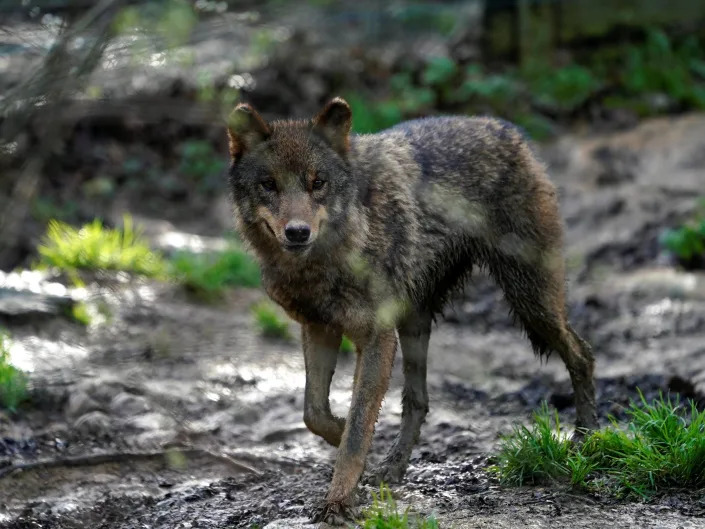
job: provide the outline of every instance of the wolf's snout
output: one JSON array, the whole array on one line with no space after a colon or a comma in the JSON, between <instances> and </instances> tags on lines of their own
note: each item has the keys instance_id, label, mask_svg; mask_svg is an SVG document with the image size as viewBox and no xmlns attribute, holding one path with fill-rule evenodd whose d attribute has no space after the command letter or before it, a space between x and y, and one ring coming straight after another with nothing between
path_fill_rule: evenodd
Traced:
<instances>
[{"instance_id":1,"label":"wolf's snout","mask_svg":"<svg viewBox=\"0 0 705 529\"><path fill-rule=\"evenodd\" d=\"M285 228L285 235L287 240L292 243L301 244L308 242L311 232L310 226L308 224L298 221L290 221Z\"/></svg>"}]
</instances>

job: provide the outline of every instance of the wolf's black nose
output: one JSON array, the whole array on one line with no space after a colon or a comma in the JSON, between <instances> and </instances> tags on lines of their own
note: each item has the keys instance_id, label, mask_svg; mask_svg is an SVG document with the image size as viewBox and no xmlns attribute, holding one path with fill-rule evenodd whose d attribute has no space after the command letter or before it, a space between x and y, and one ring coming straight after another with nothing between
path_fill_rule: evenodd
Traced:
<instances>
[{"instance_id":1,"label":"wolf's black nose","mask_svg":"<svg viewBox=\"0 0 705 529\"><path fill-rule=\"evenodd\" d=\"M285 228L285 235L288 241L299 244L306 243L309 239L311 230L307 224L301 222L293 221L287 224Z\"/></svg>"}]
</instances>

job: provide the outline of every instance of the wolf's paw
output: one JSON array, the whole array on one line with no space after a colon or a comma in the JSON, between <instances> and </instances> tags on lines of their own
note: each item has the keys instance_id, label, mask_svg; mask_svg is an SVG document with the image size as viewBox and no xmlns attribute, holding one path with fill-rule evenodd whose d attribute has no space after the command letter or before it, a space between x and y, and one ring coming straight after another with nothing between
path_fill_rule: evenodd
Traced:
<instances>
[{"instance_id":1,"label":"wolf's paw","mask_svg":"<svg viewBox=\"0 0 705 529\"><path fill-rule=\"evenodd\" d=\"M406 472L406 466L399 463L393 464L384 463L377 469L371 472L365 479L365 483L369 485L378 486L382 483L389 484L395 484L401 482Z\"/></svg>"},{"instance_id":2,"label":"wolf's paw","mask_svg":"<svg viewBox=\"0 0 705 529\"><path fill-rule=\"evenodd\" d=\"M596 420L591 422L586 426L580 423L576 424L576 427L571 437L571 441L575 444L578 445L582 444L587 437L592 433L598 430L599 426Z\"/></svg>"},{"instance_id":3,"label":"wolf's paw","mask_svg":"<svg viewBox=\"0 0 705 529\"><path fill-rule=\"evenodd\" d=\"M581 437L598 430L600 427L596 411L594 405L586 407L587 409L583 408L577 409L576 427L574 437Z\"/></svg>"},{"instance_id":4,"label":"wolf's paw","mask_svg":"<svg viewBox=\"0 0 705 529\"><path fill-rule=\"evenodd\" d=\"M314 523L324 522L332 526L345 526L354 521L357 514L357 510L345 502L326 502L316 509L311 521Z\"/></svg>"},{"instance_id":5,"label":"wolf's paw","mask_svg":"<svg viewBox=\"0 0 705 529\"><path fill-rule=\"evenodd\" d=\"M588 435L594 431L594 429L591 429L576 427L571 437L571 441L576 445L582 445Z\"/></svg>"}]
</instances>

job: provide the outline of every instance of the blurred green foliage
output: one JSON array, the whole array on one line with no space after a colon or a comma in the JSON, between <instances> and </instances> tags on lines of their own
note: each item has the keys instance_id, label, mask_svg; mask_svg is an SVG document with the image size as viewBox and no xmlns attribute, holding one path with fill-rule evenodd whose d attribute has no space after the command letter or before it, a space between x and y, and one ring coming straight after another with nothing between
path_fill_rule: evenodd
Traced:
<instances>
[{"instance_id":1,"label":"blurred green foliage","mask_svg":"<svg viewBox=\"0 0 705 529\"><path fill-rule=\"evenodd\" d=\"M10 364L9 349L9 334L4 330L0 328L0 408L4 408L14 412L20 403L26 399L28 395L27 378L26 374L14 366Z\"/></svg>"},{"instance_id":2,"label":"blurred green foliage","mask_svg":"<svg viewBox=\"0 0 705 529\"><path fill-rule=\"evenodd\" d=\"M79 303L74 303L70 310L70 315L71 319L80 324L86 326L90 325L92 321L91 313L86 303L82 302L77 302Z\"/></svg>"},{"instance_id":3,"label":"blurred green foliage","mask_svg":"<svg viewBox=\"0 0 705 529\"><path fill-rule=\"evenodd\" d=\"M454 93L455 100L459 102L470 101L474 99L487 101L492 107L497 109L504 108L505 104L519 96L521 87L517 80L509 75L495 74L487 73L479 64L471 64L465 70L462 83L456 89Z\"/></svg>"},{"instance_id":4,"label":"blurred green foliage","mask_svg":"<svg viewBox=\"0 0 705 529\"><path fill-rule=\"evenodd\" d=\"M41 268L53 268L66 272L75 283L81 285L79 270L106 270L121 271L176 282L203 301L214 301L221 298L227 288L239 286L255 287L260 285L260 268L245 251L234 243L223 251L198 254L182 251L168 258L161 253L151 249L147 242L134 227L130 217L125 215L123 228L106 228L99 219L79 228L54 220L50 221L48 229L38 249L40 259L37 266ZM93 318L85 305L76 304L69 315L76 321L88 325Z\"/></svg>"},{"instance_id":5,"label":"blurred green foliage","mask_svg":"<svg viewBox=\"0 0 705 529\"><path fill-rule=\"evenodd\" d=\"M215 150L210 142L206 140L187 140L180 147L180 157L179 172L184 175L192 179L196 184L199 191L208 193L221 189L222 185L222 174L226 166L226 162L223 156L219 155Z\"/></svg>"},{"instance_id":6,"label":"blurred green foliage","mask_svg":"<svg viewBox=\"0 0 705 529\"><path fill-rule=\"evenodd\" d=\"M197 15L190 3L185 0L168 0L157 2L146 2L128 6L121 9L114 21L114 31L120 35L129 35L137 33L153 36L161 41L167 49L182 45L188 41L198 20ZM144 51L135 49L138 55Z\"/></svg>"},{"instance_id":7,"label":"blurred green foliage","mask_svg":"<svg viewBox=\"0 0 705 529\"><path fill-rule=\"evenodd\" d=\"M234 246L221 252L213 252L198 254L187 252L178 252L168 261L169 276L181 284L190 292L200 299L207 301L214 301L222 297L226 288L235 286L256 287L260 285L260 273L258 265L240 248Z\"/></svg>"},{"instance_id":8,"label":"blurred green foliage","mask_svg":"<svg viewBox=\"0 0 705 529\"><path fill-rule=\"evenodd\" d=\"M38 266L63 270L75 275L78 270L89 269L124 271L152 277L163 277L166 270L165 262L161 255L151 250L139 231L134 229L131 217L126 215L123 221L123 229L109 229L98 219L77 229L60 221L52 220L38 248L40 258Z\"/></svg>"},{"instance_id":9,"label":"blurred green foliage","mask_svg":"<svg viewBox=\"0 0 705 529\"><path fill-rule=\"evenodd\" d=\"M678 259L679 263L686 269L705 268L705 198L701 202L700 211L693 220L673 229L666 230L662 235L660 239L661 245Z\"/></svg>"},{"instance_id":10,"label":"blurred green foliage","mask_svg":"<svg viewBox=\"0 0 705 529\"><path fill-rule=\"evenodd\" d=\"M603 83L595 75L592 71L585 67L575 64L561 68L553 69L548 68L532 73L528 80L529 89L536 104L569 112L581 106L592 96L596 93Z\"/></svg>"},{"instance_id":11,"label":"blurred green foliage","mask_svg":"<svg viewBox=\"0 0 705 529\"><path fill-rule=\"evenodd\" d=\"M343 336L339 348L339 352L346 354L352 354L355 350L355 345L347 336Z\"/></svg>"},{"instance_id":12,"label":"blurred green foliage","mask_svg":"<svg viewBox=\"0 0 705 529\"><path fill-rule=\"evenodd\" d=\"M76 217L79 209L79 204L73 200L64 201L59 205L55 199L43 196L39 196L33 201L31 207L31 215L38 221L44 223L48 222L52 219L64 221Z\"/></svg>"},{"instance_id":13,"label":"blurred green foliage","mask_svg":"<svg viewBox=\"0 0 705 529\"><path fill-rule=\"evenodd\" d=\"M458 65L451 59L447 57L433 57L427 64L422 73L422 82L427 85L434 86L443 86L446 84L451 82L456 75L459 69Z\"/></svg>"},{"instance_id":14,"label":"blurred green foliage","mask_svg":"<svg viewBox=\"0 0 705 529\"><path fill-rule=\"evenodd\" d=\"M264 337L289 340L291 337L289 330L289 323L282 314L278 306L268 300L264 300L252 306L252 312L256 326Z\"/></svg>"},{"instance_id":15,"label":"blurred green foliage","mask_svg":"<svg viewBox=\"0 0 705 529\"><path fill-rule=\"evenodd\" d=\"M406 31L412 31L416 30L427 31L430 29L444 36L450 36L459 24L460 20L452 9L443 9L439 5L427 3L421 4L408 3L405 5L401 3L390 9L392 15L395 20L401 23Z\"/></svg>"},{"instance_id":16,"label":"blurred green foliage","mask_svg":"<svg viewBox=\"0 0 705 529\"><path fill-rule=\"evenodd\" d=\"M621 82L627 94L636 96L646 93L665 93L683 106L705 109L705 54L701 43L693 35L689 36L679 45L674 44L662 30L654 30L649 33L644 46L630 46L627 50L626 66L622 73Z\"/></svg>"},{"instance_id":17,"label":"blurred green foliage","mask_svg":"<svg viewBox=\"0 0 705 529\"><path fill-rule=\"evenodd\" d=\"M357 94L349 94L346 98L351 108L353 116L353 128L355 132L362 133L373 133L391 126L399 122L403 119L403 115L400 103L393 101L387 101L375 102L367 99Z\"/></svg>"},{"instance_id":18,"label":"blurred green foliage","mask_svg":"<svg viewBox=\"0 0 705 529\"><path fill-rule=\"evenodd\" d=\"M403 70L390 77L388 96L375 100L360 94L351 94L355 131L363 133L381 130L403 120L440 111L446 113L489 114L511 120L524 127L532 138L543 139L555 134L558 124L580 116L589 117L588 106L595 105L611 109L622 108L641 116L682 109L705 109L705 49L702 41L692 35L675 41L661 30L651 29L641 44L622 44L606 46L581 55L573 62L557 67L547 62L534 61L531 68L523 69L507 66L494 72L477 63L461 65L446 57L431 58L420 68Z\"/></svg>"}]
</instances>

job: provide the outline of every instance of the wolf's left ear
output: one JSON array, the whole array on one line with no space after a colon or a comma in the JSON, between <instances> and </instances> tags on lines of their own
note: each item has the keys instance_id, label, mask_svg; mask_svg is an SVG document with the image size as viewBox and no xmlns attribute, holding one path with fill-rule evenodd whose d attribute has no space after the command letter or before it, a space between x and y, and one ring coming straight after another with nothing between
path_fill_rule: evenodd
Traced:
<instances>
[{"instance_id":1,"label":"wolf's left ear","mask_svg":"<svg viewBox=\"0 0 705 529\"><path fill-rule=\"evenodd\" d=\"M230 154L233 160L238 160L246 151L251 149L261 142L266 140L270 136L271 132L267 124L257 112L249 104L243 103L236 106L228 118L227 127Z\"/></svg>"},{"instance_id":2,"label":"wolf's left ear","mask_svg":"<svg viewBox=\"0 0 705 529\"><path fill-rule=\"evenodd\" d=\"M313 129L321 133L336 151L343 156L347 154L349 147L349 138L352 122L352 112L348 103L341 98L337 97L328 103L320 113L313 119Z\"/></svg>"}]
</instances>

